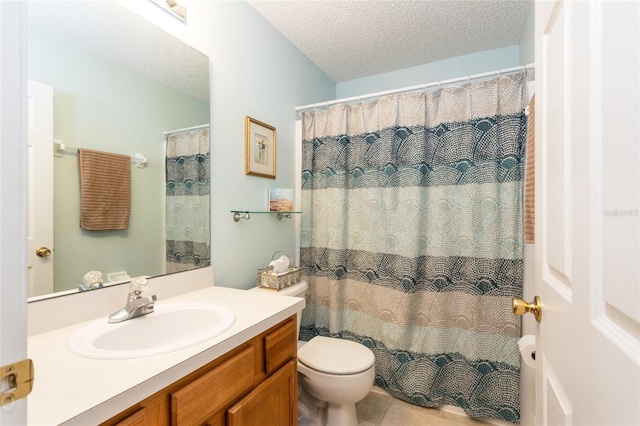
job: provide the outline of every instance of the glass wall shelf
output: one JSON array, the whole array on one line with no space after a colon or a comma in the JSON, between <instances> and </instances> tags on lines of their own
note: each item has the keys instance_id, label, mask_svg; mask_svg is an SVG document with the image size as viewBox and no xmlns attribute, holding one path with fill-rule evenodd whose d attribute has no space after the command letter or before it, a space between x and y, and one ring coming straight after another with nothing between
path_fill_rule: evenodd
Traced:
<instances>
[{"instance_id":1,"label":"glass wall shelf","mask_svg":"<svg viewBox=\"0 0 640 426\"><path fill-rule=\"evenodd\" d=\"M300 214L303 212L297 211L286 212L264 211L254 211L236 210L232 210L234 222L238 222L241 219L249 220L251 214L259 214L276 215L277 219L281 220L282 218L291 219L293 214Z\"/></svg>"}]
</instances>

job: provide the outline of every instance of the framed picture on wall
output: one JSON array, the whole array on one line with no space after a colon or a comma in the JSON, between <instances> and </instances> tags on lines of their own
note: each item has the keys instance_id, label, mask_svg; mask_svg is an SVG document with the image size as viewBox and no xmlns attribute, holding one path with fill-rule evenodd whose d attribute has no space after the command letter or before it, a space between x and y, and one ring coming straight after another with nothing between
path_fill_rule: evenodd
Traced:
<instances>
[{"instance_id":1,"label":"framed picture on wall","mask_svg":"<svg viewBox=\"0 0 640 426\"><path fill-rule=\"evenodd\" d=\"M271 212L293 212L293 189L289 188L269 188L268 197L269 195L269 203L268 207Z\"/></svg>"},{"instance_id":2,"label":"framed picture on wall","mask_svg":"<svg viewBox=\"0 0 640 426\"><path fill-rule=\"evenodd\" d=\"M276 177L276 128L248 116L245 117L245 174L275 179Z\"/></svg>"}]
</instances>

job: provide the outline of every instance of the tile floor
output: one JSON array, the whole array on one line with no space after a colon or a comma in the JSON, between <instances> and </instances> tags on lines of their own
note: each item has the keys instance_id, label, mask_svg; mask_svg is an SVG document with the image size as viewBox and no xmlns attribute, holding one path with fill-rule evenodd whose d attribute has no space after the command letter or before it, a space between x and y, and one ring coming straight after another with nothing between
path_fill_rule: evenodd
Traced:
<instances>
[{"instance_id":1,"label":"tile floor","mask_svg":"<svg viewBox=\"0 0 640 426\"><path fill-rule=\"evenodd\" d=\"M473 419L468 416L431 408L425 408L413 405L392 397L381 390L374 388L367 397L356 405L357 414L360 426L471 426L482 425L487 426L490 424L477 420Z\"/></svg>"}]
</instances>

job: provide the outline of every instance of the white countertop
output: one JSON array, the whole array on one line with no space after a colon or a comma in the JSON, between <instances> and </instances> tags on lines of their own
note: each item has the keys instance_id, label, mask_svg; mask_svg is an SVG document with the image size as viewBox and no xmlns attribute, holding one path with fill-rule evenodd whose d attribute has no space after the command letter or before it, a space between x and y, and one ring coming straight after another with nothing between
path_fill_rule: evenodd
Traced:
<instances>
[{"instance_id":1,"label":"white countertop","mask_svg":"<svg viewBox=\"0 0 640 426\"><path fill-rule=\"evenodd\" d=\"M88 323L84 322L33 336L28 339L28 355L34 361L35 375L34 389L28 398L28 425L92 425L104 421L165 387L301 310L304 306L304 299L284 296L275 297L267 292L252 292L221 287L209 287L156 302L156 304L182 302L216 303L230 307L236 314L235 322L229 330L206 342L181 350L161 355L136 359L120 360L100 360L84 358L73 354L67 348L68 337Z\"/></svg>"}]
</instances>

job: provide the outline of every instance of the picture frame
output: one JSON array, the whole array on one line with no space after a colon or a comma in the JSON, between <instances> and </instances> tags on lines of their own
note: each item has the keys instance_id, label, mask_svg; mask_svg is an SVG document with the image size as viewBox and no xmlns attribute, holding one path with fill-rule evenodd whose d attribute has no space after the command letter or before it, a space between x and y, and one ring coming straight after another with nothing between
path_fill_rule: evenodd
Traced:
<instances>
[{"instance_id":1,"label":"picture frame","mask_svg":"<svg viewBox=\"0 0 640 426\"><path fill-rule=\"evenodd\" d=\"M246 115L245 120L245 175L251 175L274 179L276 178L276 128Z\"/></svg>"},{"instance_id":2,"label":"picture frame","mask_svg":"<svg viewBox=\"0 0 640 426\"><path fill-rule=\"evenodd\" d=\"M269 188L268 193L268 210L271 212L293 212L293 189L289 188Z\"/></svg>"}]
</instances>

